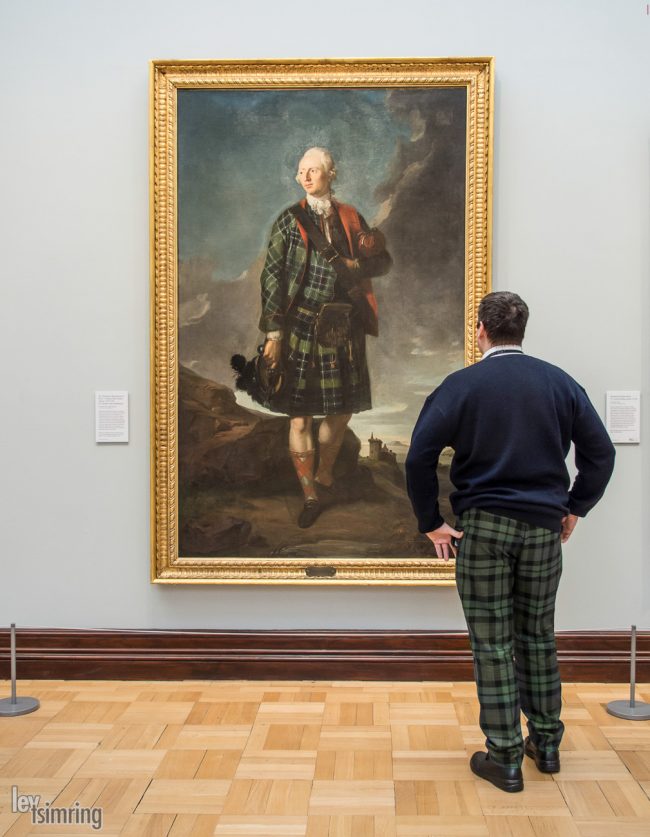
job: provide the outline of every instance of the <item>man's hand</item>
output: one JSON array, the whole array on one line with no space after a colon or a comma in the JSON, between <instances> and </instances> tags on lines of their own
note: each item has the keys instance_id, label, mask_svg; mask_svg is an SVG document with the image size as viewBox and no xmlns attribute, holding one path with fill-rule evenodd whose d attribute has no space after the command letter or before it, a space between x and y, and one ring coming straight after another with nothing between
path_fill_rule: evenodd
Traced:
<instances>
[{"instance_id":1,"label":"man's hand","mask_svg":"<svg viewBox=\"0 0 650 837\"><path fill-rule=\"evenodd\" d=\"M274 340L268 339L264 346L263 355L266 361L272 367L276 367L279 363L281 359L282 344L280 340Z\"/></svg>"},{"instance_id":2,"label":"man's hand","mask_svg":"<svg viewBox=\"0 0 650 837\"><path fill-rule=\"evenodd\" d=\"M348 271L353 272L360 270L360 263L359 259L350 259L346 257L341 256L341 259Z\"/></svg>"},{"instance_id":3,"label":"man's hand","mask_svg":"<svg viewBox=\"0 0 650 837\"><path fill-rule=\"evenodd\" d=\"M426 533L427 537L433 542L437 557L447 561L450 557L450 550L454 558L457 556L457 549L452 543L452 538L459 539L463 537L463 532L455 530L446 523L443 523L440 527L430 532Z\"/></svg>"},{"instance_id":4,"label":"man's hand","mask_svg":"<svg viewBox=\"0 0 650 837\"><path fill-rule=\"evenodd\" d=\"M561 522L562 526L561 533L561 543L566 543L569 539L579 519L577 515L569 514L563 518Z\"/></svg>"}]
</instances>

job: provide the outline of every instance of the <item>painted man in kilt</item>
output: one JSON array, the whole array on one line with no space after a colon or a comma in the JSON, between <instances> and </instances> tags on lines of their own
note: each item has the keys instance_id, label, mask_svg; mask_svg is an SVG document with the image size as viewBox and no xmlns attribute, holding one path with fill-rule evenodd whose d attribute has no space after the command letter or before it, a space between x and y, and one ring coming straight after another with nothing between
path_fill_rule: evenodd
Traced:
<instances>
[{"instance_id":1,"label":"painted man in kilt","mask_svg":"<svg viewBox=\"0 0 650 837\"><path fill-rule=\"evenodd\" d=\"M421 532L428 535L439 558L456 557L456 578L473 652L482 731L486 736L487 752L474 753L469 764L474 773L510 793L524 789L521 768L524 753L534 760L539 771L553 774L560 770L559 746L564 727L560 719L561 691L554 632L555 599L562 568L561 544L568 540L576 524L602 497L614 466L614 447L585 390L560 368L524 354L521 347L529 310L518 294L499 292L486 295L478 309L477 344L483 355L481 362L449 375L427 399L415 427L406 464L408 490ZM450 476L456 490L450 497L457 520L453 529L439 513L436 468L440 451L447 446L455 449ZM573 441L577 476L572 485L564 462ZM527 716L528 736L524 742L520 726L520 710Z\"/></svg>"},{"instance_id":2,"label":"painted man in kilt","mask_svg":"<svg viewBox=\"0 0 650 837\"><path fill-rule=\"evenodd\" d=\"M290 416L289 451L305 500L297 524L304 528L312 525L322 511L324 499L333 493L333 470L351 415L371 408L370 382L366 357L365 334L378 334L377 306L370 278L388 272L392 260L384 247L382 234L371 230L354 207L336 201L331 193L336 171L331 154L324 148L310 148L301 159L296 178L306 193L303 201L281 213L273 225L261 279L262 309L260 328L267 336L263 355L269 365L282 368L283 387L270 408ZM323 416L316 441L312 429L314 416Z\"/></svg>"}]
</instances>

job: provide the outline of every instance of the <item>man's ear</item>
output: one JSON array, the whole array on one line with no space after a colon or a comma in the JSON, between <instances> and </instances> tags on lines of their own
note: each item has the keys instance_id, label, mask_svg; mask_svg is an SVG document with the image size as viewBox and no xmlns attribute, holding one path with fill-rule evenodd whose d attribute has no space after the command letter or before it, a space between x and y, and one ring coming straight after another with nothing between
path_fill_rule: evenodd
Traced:
<instances>
[{"instance_id":1,"label":"man's ear","mask_svg":"<svg viewBox=\"0 0 650 837\"><path fill-rule=\"evenodd\" d=\"M489 346L490 342L484 325L482 321L479 320L476 333L476 342L477 346L481 352L483 354Z\"/></svg>"}]
</instances>

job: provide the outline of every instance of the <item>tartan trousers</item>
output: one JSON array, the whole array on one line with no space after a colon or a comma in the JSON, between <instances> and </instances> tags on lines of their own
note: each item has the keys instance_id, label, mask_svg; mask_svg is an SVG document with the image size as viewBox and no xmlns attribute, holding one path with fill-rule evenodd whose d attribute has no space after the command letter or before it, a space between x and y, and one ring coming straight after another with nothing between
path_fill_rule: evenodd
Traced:
<instances>
[{"instance_id":1,"label":"tartan trousers","mask_svg":"<svg viewBox=\"0 0 650 837\"><path fill-rule=\"evenodd\" d=\"M523 759L523 743L520 721L520 712L527 716L530 739L542 750L551 751L558 748L564 729L560 720L561 686L557 660L554 627L555 600L562 569L560 533L476 509L471 509L461 514L457 526L465 532L459 546L456 564L456 580L470 636L480 708L479 721L491 759L504 766L519 767Z\"/></svg>"}]
</instances>

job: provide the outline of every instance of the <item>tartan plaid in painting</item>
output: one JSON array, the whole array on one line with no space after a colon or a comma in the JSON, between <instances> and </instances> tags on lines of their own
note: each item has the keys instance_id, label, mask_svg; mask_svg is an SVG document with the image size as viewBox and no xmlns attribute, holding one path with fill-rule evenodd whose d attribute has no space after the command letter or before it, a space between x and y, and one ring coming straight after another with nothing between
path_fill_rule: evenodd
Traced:
<instances>
[{"instance_id":1,"label":"tartan plaid in painting","mask_svg":"<svg viewBox=\"0 0 650 837\"><path fill-rule=\"evenodd\" d=\"M283 329L287 338L286 373L289 383L285 394L274 401L272 409L293 416L308 416L353 413L371 409L370 379L367 366L363 326L354 312L352 326L352 338L349 345L333 348L320 346L314 338L315 319L322 305L335 300L350 301L337 287L335 269L311 246L307 252L294 216L287 210L280 215L272 230L266 261L261 278L263 315L259 326L264 331ZM287 302L285 295L295 299L286 320L283 312ZM308 209L317 224L319 218Z\"/></svg>"},{"instance_id":2,"label":"tartan plaid in painting","mask_svg":"<svg viewBox=\"0 0 650 837\"><path fill-rule=\"evenodd\" d=\"M284 312L287 298L293 299L299 287L306 266L307 254L295 218L287 208L278 218L272 228L265 262L261 276L262 310L259 326L262 333L284 328Z\"/></svg>"},{"instance_id":3,"label":"tartan plaid in painting","mask_svg":"<svg viewBox=\"0 0 650 837\"><path fill-rule=\"evenodd\" d=\"M558 748L564 728L560 720L561 686L557 661L554 628L555 599L562 568L560 533L476 509L470 509L459 517L458 526L463 532L456 563L456 580L468 627L474 657L475 675L480 706L480 726L486 736L486 745L492 759L503 766L520 766L523 756L523 742L520 724L520 709L527 716L530 738L541 750L550 751Z\"/></svg>"},{"instance_id":4,"label":"tartan plaid in painting","mask_svg":"<svg viewBox=\"0 0 650 837\"><path fill-rule=\"evenodd\" d=\"M278 409L291 415L321 415L355 413L371 408L370 381L365 356L365 338L361 327L354 328L350 345L334 348L321 346L314 339L314 326L317 312L301 306L296 309L290 326L288 347L287 366L290 370L291 387L287 393L288 403L274 405L274 409Z\"/></svg>"}]
</instances>

